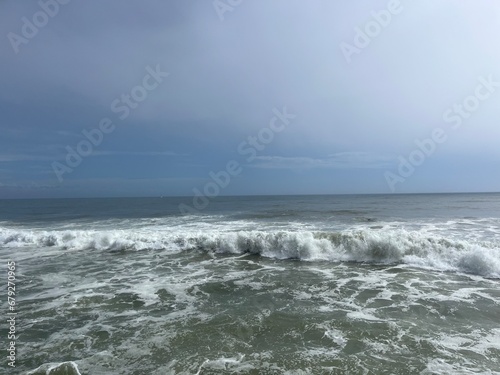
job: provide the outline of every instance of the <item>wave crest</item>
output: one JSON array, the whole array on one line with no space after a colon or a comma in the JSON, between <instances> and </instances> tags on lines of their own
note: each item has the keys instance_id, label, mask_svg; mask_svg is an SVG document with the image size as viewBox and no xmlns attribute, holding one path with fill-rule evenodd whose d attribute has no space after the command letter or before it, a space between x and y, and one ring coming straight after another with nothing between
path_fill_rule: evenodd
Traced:
<instances>
[{"instance_id":1,"label":"wave crest","mask_svg":"<svg viewBox=\"0 0 500 375\"><path fill-rule=\"evenodd\" d=\"M457 271L495 278L500 277L500 245L495 242L473 242L436 236L422 231L408 231L403 229L361 230L347 230L339 232L285 231L240 231L236 232L208 231L201 232L155 231L150 229L101 231L78 230L68 231L34 231L0 228L0 247L22 247L26 246L57 247L68 250L89 250L112 251L137 250L159 250L182 251L195 250L218 253L240 254L247 253L278 259L295 259L307 261L362 262L387 264L402 263L412 266L451 271Z\"/></svg>"}]
</instances>

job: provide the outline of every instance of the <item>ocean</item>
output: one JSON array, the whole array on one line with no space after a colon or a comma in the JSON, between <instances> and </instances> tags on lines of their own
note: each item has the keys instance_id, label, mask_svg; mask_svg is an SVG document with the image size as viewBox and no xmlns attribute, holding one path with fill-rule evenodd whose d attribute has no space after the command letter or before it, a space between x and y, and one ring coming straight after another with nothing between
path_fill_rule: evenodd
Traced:
<instances>
[{"instance_id":1,"label":"ocean","mask_svg":"<svg viewBox=\"0 0 500 375\"><path fill-rule=\"evenodd\" d=\"M500 374L500 194L426 194L414 195L276 196L220 197L212 200L205 210L182 216L178 204L191 204L191 198L153 198L0 200L0 257L5 288L1 307L4 316L2 374L67 375L133 374L138 375L195 374ZM15 368L9 365L6 320L9 312L15 312ZM8 261L15 263L15 307L7 300Z\"/></svg>"}]
</instances>

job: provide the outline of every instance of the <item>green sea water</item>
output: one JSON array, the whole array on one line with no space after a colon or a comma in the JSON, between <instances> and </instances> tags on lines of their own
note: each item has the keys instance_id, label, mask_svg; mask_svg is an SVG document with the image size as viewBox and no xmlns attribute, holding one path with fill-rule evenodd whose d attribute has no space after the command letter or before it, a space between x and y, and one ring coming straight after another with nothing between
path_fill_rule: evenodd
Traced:
<instances>
[{"instance_id":1,"label":"green sea water","mask_svg":"<svg viewBox=\"0 0 500 375\"><path fill-rule=\"evenodd\" d=\"M180 199L155 200L17 201L0 201L0 254L2 263L16 262L16 348L16 369L9 368L4 360L5 373L40 374L156 374L500 374L500 221L497 217L500 195L475 195L323 197L266 197L222 198L209 211L186 217L175 211ZM7 313L8 305L4 298L2 310ZM408 212L400 205L405 200Z\"/></svg>"}]
</instances>

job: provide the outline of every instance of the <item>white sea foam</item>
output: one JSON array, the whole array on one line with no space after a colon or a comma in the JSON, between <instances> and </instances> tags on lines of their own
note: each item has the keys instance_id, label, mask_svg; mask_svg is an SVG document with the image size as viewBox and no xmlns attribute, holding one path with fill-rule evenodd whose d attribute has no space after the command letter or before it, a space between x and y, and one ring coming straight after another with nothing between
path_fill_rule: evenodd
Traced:
<instances>
[{"instance_id":1,"label":"white sea foam","mask_svg":"<svg viewBox=\"0 0 500 375\"><path fill-rule=\"evenodd\" d=\"M201 231L157 230L153 227L128 230L59 230L48 231L0 228L0 248L35 246L43 249L57 247L67 250L113 251L138 250L163 250L174 252L193 250L217 253L236 254L249 253L277 259L295 259L307 261L360 262L387 264L402 263L410 266L447 271L455 271L495 278L500 278L500 244L496 241L468 241L431 234L426 231L410 231L403 229L374 230L370 229L346 230L339 232L284 231L237 231L205 230Z\"/></svg>"},{"instance_id":2,"label":"white sea foam","mask_svg":"<svg viewBox=\"0 0 500 375\"><path fill-rule=\"evenodd\" d=\"M78 366L73 362L62 362L64 363L50 364L45 364L34 370L27 373L27 375L55 375L59 374L76 375L81 375L78 370Z\"/></svg>"}]
</instances>

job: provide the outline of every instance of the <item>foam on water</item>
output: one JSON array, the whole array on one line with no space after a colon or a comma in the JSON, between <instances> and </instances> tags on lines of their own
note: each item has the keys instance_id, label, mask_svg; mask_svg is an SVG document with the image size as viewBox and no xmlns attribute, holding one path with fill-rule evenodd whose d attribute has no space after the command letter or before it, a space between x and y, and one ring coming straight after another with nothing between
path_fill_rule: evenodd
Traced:
<instances>
[{"instance_id":1,"label":"foam on water","mask_svg":"<svg viewBox=\"0 0 500 375\"><path fill-rule=\"evenodd\" d=\"M37 315L34 306L46 312L49 307L59 316L58 328L63 321L65 329L56 331L39 343L24 343L25 350L33 355L55 348L80 348L69 351L83 374L111 374L138 362L148 370L135 373L167 374L222 373L287 373L296 374L335 373L335 369L370 368L404 356L419 359L413 366L421 370L425 357L413 355L423 342L431 352L444 358L446 363L461 361L454 369L466 367L479 371L485 368L461 359L463 349L492 359L498 352L498 329L484 327L473 320L480 305L483 314L490 314L489 321L496 321L493 308L500 303L495 280L482 279L476 284L469 285L469 276L408 270L404 265L383 268L385 272L378 271L378 267L365 267L347 263L310 263L282 262L248 256L207 258L197 262L183 262L175 272L165 272L165 261L154 253L142 252L136 254L148 276L139 279L140 271L130 265L127 279L113 279L109 285L97 283L90 276L85 284L81 282L86 270L63 272L74 279L71 284L65 283L66 296L55 300L23 302L31 314ZM151 351L176 360L152 370L148 365ZM185 252L171 257L170 263L176 264L179 255L190 259L199 258L196 252ZM40 321L22 329L45 328L48 321ZM101 254L131 264L130 257ZM440 362L433 361L429 368L438 370ZM148 256L157 260L148 264L141 259ZM134 308L134 302L142 300L146 303ZM74 322L79 313L82 317L79 323ZM453 319L462 319L456 326ZM435 320L441 329L436 331Z\"/></svg>"},{"instance_id":2,"label":"foam on water","mask_svg":"<svg viewBox=\"0 0 500 375\"><path fill-rule=\"evenodd\" d=\"M310 198L302 208L296 198L277 208L270 199L256 204L253 197L248 207L237 198L233 204L200 215L186 216L167 215L153 202L151 211L142 211L141 202L103 201L78 203L89 211L84 215L69 202L40 202L39 215L32 215L33 201L26 204L24 217L20 218L15 204L12 209L11 220L0 223L0 259L15 257L20 284L19 302L23 353L19 362L19 373L35 375L84 374L230 374L235 373L294 374L351 373L500 374L500 332L498 325L500 294L496 277L500 277L500 222L494 202L484 209L447 212L440 198L420 208L430 197L418 198L410 209L406 199L390 198L396 200L387 210L388 199L369 197L356 201L333 198L328 207L323 198ZM65 215L50 215L53 204ZM455 205L457 196L448 200Z\"/></svg>"},{"instance_id":3,"label":"foam on water","mask_svg":"<svg viewBox=\"0 0 500 375\"><path fill-rule=\"evenodd\" d=\"M27 373L27 375L81 375L75 362L64 362L63 363L49 364L45 364L34 370Z\"/></svg>"},{"instance_id":4,"label":"foam on water","mask_svg":"<svg viewBox=\"0 0 500 375\"><path fill-rule=\"evenodd\" d=\"M156 230L152 227L132 230L59 230L47 231L0 228L0 247L18 247L35 246L43 248L58 248L75 251L81 250L102 251L147 250L163 250L171 252L194 250L224 254L241 254L248 253L276 259L295 259L307 261L358 262L389 264L403 263L409 266L446 271L455 271L495 278L500 277L500 243L496 240L464 240L436 235L425 231L412 231L404 229L385 229L381 230L365 229L347 230L336 232L314 231L237 231L206 230L202 231Z\"/></svg>"}]
</instances>

